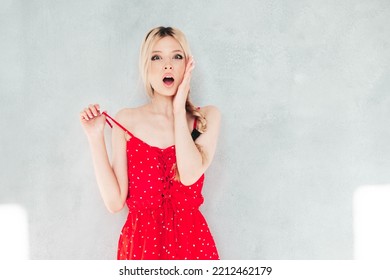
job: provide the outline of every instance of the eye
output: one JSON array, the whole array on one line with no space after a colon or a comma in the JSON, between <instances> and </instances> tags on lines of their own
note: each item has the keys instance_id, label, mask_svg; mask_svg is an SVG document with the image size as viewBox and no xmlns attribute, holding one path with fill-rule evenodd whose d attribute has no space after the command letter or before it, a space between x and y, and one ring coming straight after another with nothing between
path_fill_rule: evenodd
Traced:
<instances>
[{"instance_id":1,"label":"eye","mask_svg":"<svg viewBox=\"0 0 390 280\"><path fill-rule=\"evenodd\" d=\"M180 54L176 54L174 57L174 59L183 59L183 56Z\"/></svg>"},{"instance_id":2,"label":"eye","mask_svg":"<svg viewBox=\"0 0 390 280\"><path fill-rule=\"evenodd\" d=\"M153 61L159 60L162 58L160 56L156 55L155 55L151 57L152 62Z\"/></svg>"}]
</instances>

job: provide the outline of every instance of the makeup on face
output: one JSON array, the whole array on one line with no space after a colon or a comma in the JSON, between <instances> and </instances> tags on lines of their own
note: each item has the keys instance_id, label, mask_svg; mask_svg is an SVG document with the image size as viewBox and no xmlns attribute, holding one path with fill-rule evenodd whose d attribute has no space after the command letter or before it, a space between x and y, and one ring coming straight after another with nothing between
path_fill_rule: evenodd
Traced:
<instances>
[{"instance_id":1,"label":"makeup on face","mask_svg":"<svg viewBox=\"0 0 390 280\"><path fill-rule=\"evenodd\" d=\"M151 66L150 70L151 80L154 88L158 91L158 84L163 85L163 88L176 88L181 81L185 70L185 56L183 51L180 45L174 38L168 36L159 40L154 47L151 53L150 60L151 58ZM156 84L159 79L162 83Z\"/></svg>"},{"instance_id":2,"label":"makeup on face","mask_svg":"<svg viewBox=\"0 0 390 280\"><path fill-rule=\"evenodd\" d=\"M175 50L170 53L172 54L167 54L166 56L160 51L153 51L151 60L156 64L156 63L160 64L160 67L164 70L164 74L162 80L164 84L168 87L169 87L174 84L175 79L174 70L175 70L177 65L182 64L183 58L184 60L184 55L182 51L180 50Z\"/></svg>"}]
</instances>

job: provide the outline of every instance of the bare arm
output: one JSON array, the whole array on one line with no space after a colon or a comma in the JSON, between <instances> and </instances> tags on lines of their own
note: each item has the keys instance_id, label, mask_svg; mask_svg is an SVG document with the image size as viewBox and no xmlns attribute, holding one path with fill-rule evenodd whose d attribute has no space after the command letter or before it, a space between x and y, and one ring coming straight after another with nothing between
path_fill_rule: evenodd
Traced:
<instances>
[{"instance_id":1,"label":"bare arm","mask_svg":"<svg viewBox=\"0 0 390 280\"><path fill-rule=\"evenodd\" d=\"M175 135L176 155L178 168L181 182L185 185L190 185L196 182L207 169L210 165L213 159L215 152L219 133L220 121L220 112L215 106L209 106L202 109L203 112L207 121L207 131L200 135L196 141L197 144L200 145L203 153L199 151L194 142L188 129L185 111L184 112L175 114Z\"/></svg>"},{"instance_id":2,"label":"bare arm","mask_svg":"<svg viewBox=\"0 0 390 280\"><path fill-rule=\"evenodd\" d=\"M181 182L185 185L190 185L196 182L209 166L214 156L219 133L220 121L220 112L216 107L210 106L206 107L201 111L204 113L207 123L207 130L197 138L196 143L200 145L203 153L199 151L194 142L188 129L185 106L190 87L190 83L192 72L196 64L191 56L187 63L185 73L182 81L179 87L173 102L174 112L174 121L175 139L177 164Z\"/></svg>"},{"instance_id":3,"label":"bare arm","mask_svg":"<svg viewBox=\"0 0 390 280\"><path fill-rule=\"evenodd\" d=\"M99 189L104 202L108 210L112 213L118 212L123 208L127 195L127 177L126 146L126 140L122 132L114 126L112 134L112 144L113 150L112 166L111 166L107 152L104 134L105 116L100 113L99 109L99 105L95 105L91 105L80 113L80 120L88 139L92 156L92 160Z\"/></svg>"}]
</instances>

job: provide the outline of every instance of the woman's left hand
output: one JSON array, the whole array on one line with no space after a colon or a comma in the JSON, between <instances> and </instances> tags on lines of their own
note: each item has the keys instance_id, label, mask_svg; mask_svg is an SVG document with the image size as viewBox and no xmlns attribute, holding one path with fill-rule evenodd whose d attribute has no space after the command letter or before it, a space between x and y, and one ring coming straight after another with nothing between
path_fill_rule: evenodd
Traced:
<instances>
[{"instance_id":1,"label":"woman's left hand","mask_svg":"<svg viewBox=\"0 0 390 280\"><path fill-rule=\"evenodd\" d=\"M173 106L174 112L179 112L184 109L185 112L185 106L187 98L189 93L190 87L190 82L192 74L192 70L194 69L195 65L195 63L193 57L191 56L188 61L186 67L182 81L178 88L178 89L173 101Z\"/></svg>"}]
</instances>

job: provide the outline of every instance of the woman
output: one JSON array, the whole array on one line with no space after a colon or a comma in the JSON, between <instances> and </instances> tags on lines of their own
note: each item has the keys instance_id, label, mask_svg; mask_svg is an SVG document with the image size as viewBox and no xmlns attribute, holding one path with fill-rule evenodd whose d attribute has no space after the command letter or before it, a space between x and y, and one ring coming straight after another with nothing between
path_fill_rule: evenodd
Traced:
<instances>
[{"instance_id":1,"label":"woman","mask_svg":"<svg viewBox=\"0 0 390 280\"><path fill-rule=\"evenodd\" d=\"M220 123L220 114L217 108L213 106L197 108L189 101L190 83L194 62L186 38L180 30L169 27L159 27L151 30L147 35L141 47L140 60L140 68L146 91L150 98L150 102L138 108L126 108L119 111L115 118L111 118L106 112L101 112L99 104L91 105L80 113L80 119L87 136L91 148L93 163L100 192L106 206L111 213L119 212L127 203L129 212L127 220L122 230L118 246L117 259L219 259L218 252L207 224L198 207L204 202L201 193L205 172L213 159L216 147ZM109 124L114 123L112 133L112 154L111 165L108 157L103 133L106 120Z\"/></svg>"}]
</instances>

